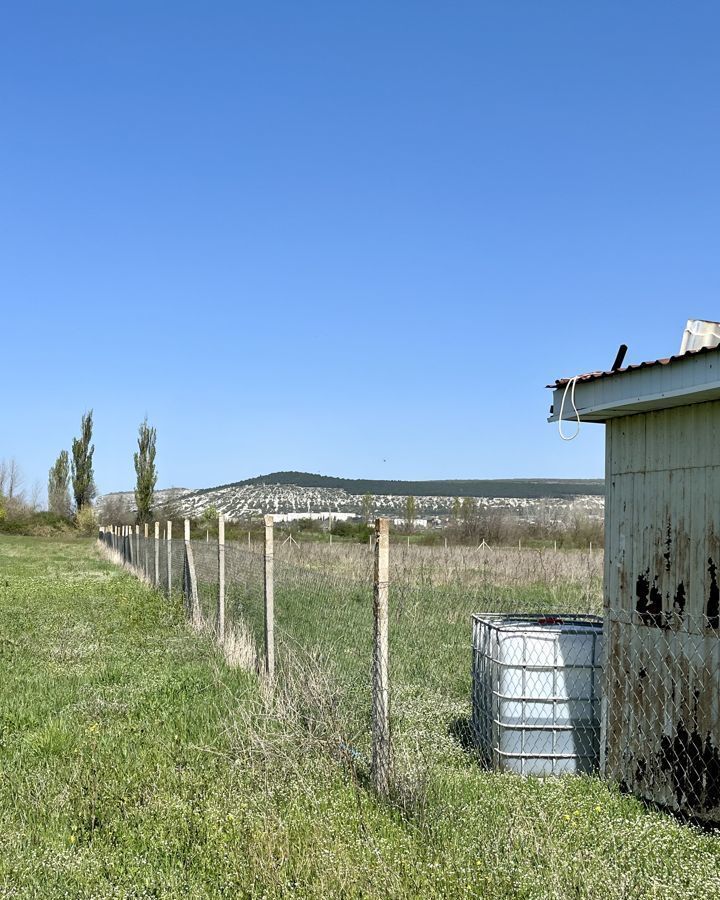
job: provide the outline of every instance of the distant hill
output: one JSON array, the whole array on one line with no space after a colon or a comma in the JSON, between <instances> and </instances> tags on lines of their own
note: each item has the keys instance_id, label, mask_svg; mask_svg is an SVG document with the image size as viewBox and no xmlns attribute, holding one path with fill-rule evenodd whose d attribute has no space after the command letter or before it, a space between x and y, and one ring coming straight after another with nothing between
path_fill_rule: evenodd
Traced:
<instances>
[{"instance_id":1,"label":"distant hill","mask_svg":"<svg viewBox=\"0 0 720 900\"><path fill-rule=\"evenodd\" d=\"M195 491L196 495L229 488L241 488L264 485L293 485L298 487L343 490L352 495L434 496L439 497L531 498L535 499L592 496L604 496L604 479L482 479L417 481L366 479L349 479L304 472L282 471Z\"/></svg>"},{"instance_id":2,"label":"distant hill","mask_svg":"<svg viewBox=\"0 0 720 900\"><path fill-rule=\"evenodd\" d=\"M560 521L577 514L601 518L604 505L603 480L532 479L404 481L400 480L346 479L301 472L278 472L229 484L199 489L172 489L156 492L156 507L162 516L173 518L197 518L210 508L223 513L230 522L268 513L298 518L334 514L367 515L365 495L371 495L370 507L373 514L396 517L405 515L407 496L416 497L416 515L437 521L452 515L456 498L475 497L480 508L511 516L521 516L530 521L540 518ZM99 514L119 522L135 511L134 493L108 494L98 500Z\"/></svg>"}]
</instances>

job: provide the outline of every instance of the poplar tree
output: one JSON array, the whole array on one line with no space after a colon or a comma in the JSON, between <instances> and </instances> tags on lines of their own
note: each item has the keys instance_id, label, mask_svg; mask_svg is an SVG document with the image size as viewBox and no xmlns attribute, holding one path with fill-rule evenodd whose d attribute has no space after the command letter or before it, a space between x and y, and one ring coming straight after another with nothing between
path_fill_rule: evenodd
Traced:
<instances>
[{"instance_id":1,"label":"poplar tree","mask_svg":"<svg viewBox=\"0 0 720 900\"><path fill-rule=\"evenodd\" d=\"M362 515L366 522L370 522L373 510L374 502L373 494L367 493L363 495L362 502Z\"/></svg>"},{"instance_id":2,"label":"poplar tree","mask_svg":"<svg viewBox=\"0 0 720 900\"><path fill-rule=\"evenodd\" d=\"M411 495L406 498L405 507L405 514L406 526L408 530L412 530L414 526L415 513L416 507L415 497Z\"/></svg>"},{"instance_id":3,"label":"poplar tree","mask_svg":"<svg viewBox=\"0 0 720 900\"><path fill-rule=\"evenodd\" d=\"M71 504L69 491L70 475L70 462L69 455L66 450L62 450L53 466L49 469L48 488L48 508L50 512L63 517L69 517L71 512Z\"/></svg>"},{"instance_id":4,"label":"poplar tree","mask_svg":"<svg viewBox=\"0 0 720 900\"><path fill-rule=\"evenodd\" d=\"M139 427L138 442L138 450L134 455L134 462L137 478L135 497L137 509L137 522L141 524L150 521L154 498L154 491L157 479L157 474L155 465L156 445L156 429L148 425L147 416Z\"/></svg>"},{"instance_id":5,"label":"poplar tree","mask_svg":"<svg viewBox=\"0 0 720 900\"><path fill-rule=\"evenodd\" d=\"M80 437L72 440L72 486L77 512L90 505L96 494L92 461L95 447L91 445L93 424L92 419L93 411L91 410L82 416Z\"/></svg>"}]
</instances>

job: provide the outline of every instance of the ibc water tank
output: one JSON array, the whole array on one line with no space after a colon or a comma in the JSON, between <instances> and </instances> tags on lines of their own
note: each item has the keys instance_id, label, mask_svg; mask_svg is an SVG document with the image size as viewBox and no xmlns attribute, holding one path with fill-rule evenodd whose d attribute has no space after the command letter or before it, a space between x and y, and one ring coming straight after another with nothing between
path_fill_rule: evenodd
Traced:
<instances>
[{"instance_id":1,"label":"ibc water tank","mask_svg":"<svg viewBox=\"0 0 720 900\"><path fill-rule=\"evenodd\" d=\"M589 616L541 616L478 614L473 617L473 699L472 724L476 742L486 763L497 770L537 776L593 772L599 763L600 699L603 638L601 618Z\"/></svg>"}]
</instances>

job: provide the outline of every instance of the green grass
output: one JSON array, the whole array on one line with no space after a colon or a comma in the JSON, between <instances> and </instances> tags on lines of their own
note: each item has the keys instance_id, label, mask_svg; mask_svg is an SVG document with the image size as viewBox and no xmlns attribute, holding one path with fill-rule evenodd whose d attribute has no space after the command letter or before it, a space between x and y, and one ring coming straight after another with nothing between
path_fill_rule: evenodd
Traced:
<instances>
[{"instance_id":1,"label":"green grass","mask_svg":"<svg viewBox=\"0 0 720 900\"><path fill-rule=\"evenodd\" d=\"M720 897L720 840L650 810L595 779L529 780L483 773L461 751L439 754L429 772L425 803L414 814L377 800L328 755L282 731L284 724L257 718L264 707L254 675L227 669L209 640L188 630L179 608L99 558L92 544L0 536L0 897L140 898L305 897L669 898Z\"/></svg>"}]
</instances>

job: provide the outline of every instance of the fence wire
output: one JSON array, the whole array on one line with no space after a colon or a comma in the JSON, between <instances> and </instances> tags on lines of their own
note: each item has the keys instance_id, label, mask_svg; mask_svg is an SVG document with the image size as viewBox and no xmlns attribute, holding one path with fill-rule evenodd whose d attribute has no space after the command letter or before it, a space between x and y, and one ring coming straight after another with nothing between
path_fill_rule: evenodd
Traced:
<instances>
[{"instance_id":1,"label":"fence wire","mask_svg":"<svg viewBox=\"0 0 720 900\"><path fill-rule=\"evenodd\" d=\"M702 616L689 616L680 599L638 589L629 610L617 602L602 610L602 552L414 546L395 541L390 548L389 593L389 725L395 777L428 772L439 759L450 761L469 751L487 767L538 776L599 772L642 798L707 822L720 822L720 616L714 606ZM275 709L358 769L371 768L373 706L373 548L359 543L275 541L273 563ZM162 592L183 597L190 621L215 637L220 637L218 543L105 534L101 538ZM267 672L266 562L262 544L225 543L224 653L229 663ZM192 578L187 566L187 550L192 558Z\"/></svg>"},{"instance_id":2,"label":"fence wire","mask_svg":"<svg viewBox=\"0 0 720 900\"><path fill-rule=\"evenodd\" d=\"M604 683L605 716L601 748L604 758L601 765L606 775L640 797L688 816L714 823L720 822L720 626L711 614L688 615L672 596L658 596L652 606L640 589L635 610L608 608L606 619L607 656Z\"/></svg>"},{"instance_id":3,"label":"fence wire","mask_svg":"<svg viewBox=\"0 0 720 900\"><path fill-rule=\"evenodd\" d=\"M225 547L225 653L230 663L262 672L266 670L264 643L264 556L260 545L247 546L243 543L227 542Z\"/></svg>"},{"instance_id":4,"label":"fence wire","mask_svg":"<svg viewBox=\"0 0 720 900\"><path fill-rule=\"evenodd\" d=\"M288 546L277 549L274 562L275 600L275 633L278 677L286 685L290 686L298 704L297 713L315 735L329 742L337 752L357 762L364 761L369 765L371 755L370 738L372 693L371 682L373 655L373 556L366 547L361 554L332 560L308 546Z\"/></svg>"}]
</instances>

